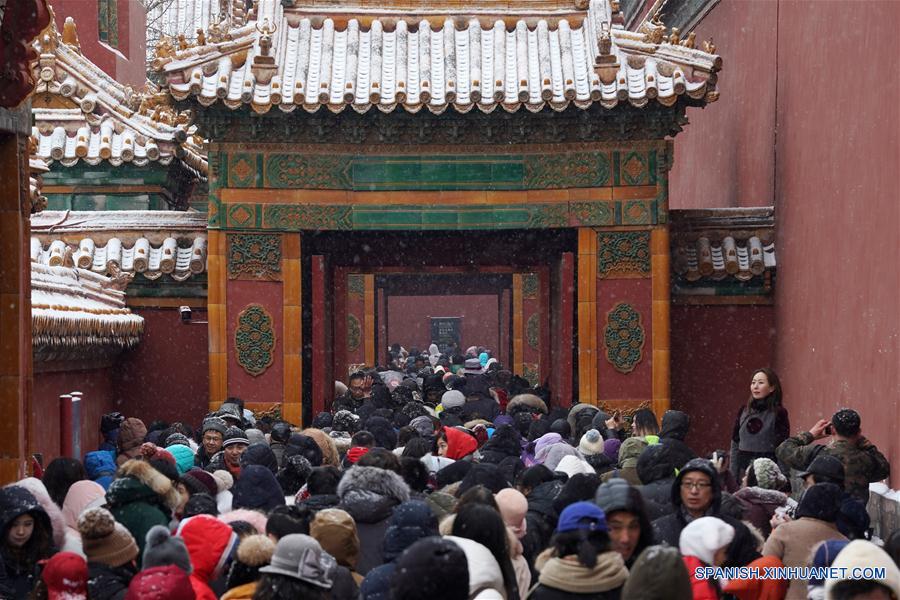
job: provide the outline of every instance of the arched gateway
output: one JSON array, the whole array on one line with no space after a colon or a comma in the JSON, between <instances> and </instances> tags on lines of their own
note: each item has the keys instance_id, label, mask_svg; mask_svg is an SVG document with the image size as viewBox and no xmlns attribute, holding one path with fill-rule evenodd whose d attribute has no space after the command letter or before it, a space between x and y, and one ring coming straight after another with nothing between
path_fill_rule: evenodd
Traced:
<instances>
[{"instance_id":1,"label":"arched gateway","mask_svg":"<svg viewBox=\"0 0 900 600\"><path fill-rule=\"evenodd\" d=\"M500 354L517 372L536 381L549 381L559 404L577 400L628 409L644 404L662 412L669 404L669 262L667 172L672 160L671 139L685 122L685 108L714 101L719 57L663 37L663 27L648 21L638 33L625 30L615 0L556 0L537 2L398 2L305 2L260 0L247 15L237 9L195 43L160 43L155 64L173 97L195 111L201 132L209 138L209 239L210 403L216 405L231 393L266 406L284 401L283 414L292 421L324 406L349 364L377 362L385 340L390 298L440 289L456 277L497 298Z\"/></svg>"}]
</instances>

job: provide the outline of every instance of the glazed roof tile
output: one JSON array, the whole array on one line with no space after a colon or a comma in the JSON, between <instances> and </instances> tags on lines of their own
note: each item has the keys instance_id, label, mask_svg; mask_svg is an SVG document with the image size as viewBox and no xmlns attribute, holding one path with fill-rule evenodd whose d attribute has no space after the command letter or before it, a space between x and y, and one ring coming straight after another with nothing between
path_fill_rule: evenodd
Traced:
<instances>
[{"instance_id":1,"label":"glazed roof tile","mask_svg":"<svg viewBox=\"0 0 900 600\"><path fill-rule=\"evenodd\" d=\"M707 279L717 281L731 277L740 281L746 281L776 268L774 209L770 207L756 208L732 208L671 211L672 271L691 282Z\"/></svg>"},{"instance_id":2,"label":"glazed roof tile","mask_svg":"<svg viewBox=\"0 0 900 600\"><path fill-rule=\"evenodd\" d=\"M500 106L511 112L523 107L536 112L547 106L560 111L572 104L584 109L596 102L609 109L623 102L639 107L653 101L669 106L685 96L699 102L716 100L716 73L722 65L718 56L693 48L693 38L684 45L662 41L662 24L647 23L641 32L626 31L609 0L590 0L589 9L575 12L581 19L539 17L498 19L492 22L473 11L442 16L423 15L420 22L402 15L366 14L359 9L350 14L314 14L313 9L285 8L279 0L259 0L249 22L225 32L217 30L191 48L160 44L154 66L165 74L170 93L178 100L190 97L207 106L220 101L231 109L247 104L260 113L277 106L288 113L299 106L311 112L325 106L336 113L349 106L362 113L374 106L387 113L400 106L413 113L424 107L437 114L452 106L461 113L476 108L488 113Z\"/></svg>"},{"instance_id":3,"label":"glazed roof tile","mask_svg":"<svg viewBox=\"0 0 900 600\"><path fill-rule=\"evenodd\" d=\"M140 92L117 82L84 56L79 47L74 22L69 17L62 34L52 25L34 44L40 56L34 67L36 80L33 135L37 141L37 156L49 163L58 162L66 166L72 166L81 160L94 166L105 160L114 165L131 163L142 166L152 162L168 164L178 157L202 178L206 176L207 166L202 145L191 139L194 132L188 127L188 114L176 112L167 102L167 96L148 83L148 90Z\"/></svg>"},{"instance_id":4,"label":"glazed roof tile","mask_svg":"<svg viewBox=\"0 0 900 600\"><path fill-rule=\"evenodd\" d=\"M207 246L205 214L176 211L101 211L93 212L45 211L32 217L32 234L30 250L32 263L50 266L63 266L76 267L105 275L142 273L144 277L153 280L167 274L177 281L183 281L206 271Z\"/></svg>"},{"instance_id":5,"label":"glazed roof tile","mask_svg":"<svg viewBox=\"0 0 900 600\"><path fill-rule=\"evenodd\" d=\"M92 272L80 269L31 263L31 278L32 344L37 355L42 359L69 358L80 351L100 349L119 351L138 345L143 333L144 320L141 316L133 314L125 305L125 293L117 289L114 280Z\"/></svg>"}]
</instances>

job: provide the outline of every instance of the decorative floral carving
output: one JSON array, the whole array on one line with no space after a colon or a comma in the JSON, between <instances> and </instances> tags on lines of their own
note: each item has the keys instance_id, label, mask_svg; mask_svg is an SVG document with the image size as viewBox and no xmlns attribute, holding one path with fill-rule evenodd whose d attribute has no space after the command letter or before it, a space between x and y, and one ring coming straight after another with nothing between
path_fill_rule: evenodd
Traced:
<instances>
[{"instance_id":1,"label":"decorative floral carving","mask_svg":"<svg viewBox=\"0 0 900 600\"><path fill-rule=\"evenodd\" d=\"M588 152L545 155L527 155L526 160L525 180L527 189L538 189L576 187L593 187L605 185L609 179L610 171L609 160L605 154Z\"/></svg>"},{"instance_id":2,"label":"decorative floral carving","mask_svg":"<svg viewBox=\"0 0 900 600\"><path fill-rule=\"evenodd\" d=\"M266 227L290 231L307 230L348 230L352 227L350 206L289 205L266 205L264 209L264 219Z\"/></svg>"},{"instance_id":3,"label":"decorative floral carving","mask_svg":"<svg viewBox=\"0 0 900 600\"><path fill-rule=\"evenodd\" d=\"M625 276L649 276L651 271L650 258L650 233L645 231L630 231L626 232L618 232L598 233L598 273L600 278L613 278Z\"/></svg>"},{"instance_id":4,"label":"decorative floral carving","mask_svg":"<svg viewBox=\"0 0 900 600\"><path fill-rule=\"evenodd\" d=\"M248 233L228 234L228 250L227 265L228 275L230 279L280 280L282 252L281 235L276 234Z\"/></svg>"},{"instance_id":5,"label":"decorative floral carving","mask_svg":"<svg viewBox=\"0 0 900 600\"><path fill-rule=\"evenodd\" d=\"M523 298L531 300L538 298L539 286L539 276L535 273L523 273L522 290Z\"/></svg>"},{"instance_id":6,"label":"decorative floral carving","mask_svg":"<svg viewBox=\"0 0 900 600\"><path fill-rule=\"evenodd\" d=\"M361 326L357 317L351 314L348 314L347 319L347 348L348 352L354 352L359 348L361 340Z\"/></svg>"},{"instance_id":7,"label":"decorative floral carving","mask_svg":"<svg viewBox=\"0 0 900 600\"><path fill-rule=\"evenodd\" d=\"M617 370L623 373L630 373L641 360L645 336L640 314L630 305L626 303L617 303L606 315L606 325L604 329L604 338L606 349L606 358Z\"/></svg>"},{"instance_id":8,"label":"decorative floral carving","mask_svg":"<svg viewBox=\"0 0 900 600\"><path fill-rule=\"evenodd\" d=\"M273 361L273 352L276 340L272 317L261 304L250 304L238 315L235 336L235 344L238 364L250 375L257 376L266 371Z\"/></svg>"},{"instance_id":9,"label":"decorative floral carving","mask_svg":"<svg viewBox=\"0 0 900 600\"><path fill-rule=\"evenodd\" d=\"M362 298L364 294L364 275L360 274L348 274L348 295L352 298Z\"/></svg>"},{"instance_id":10,"label":"decorative floral carving","mask_svg":"<svg viewBox=\"0 0 900 600\"><path fill-rule=\"evenodd\" d=\"M350 156L325 154L274 154L267 157L266 164L266 183L268 187L281 188L308 189L350 189L352 185L350 170L352 160Z\"/></svg>"},{"instance_id":11,"label":"decorative floral carving","mask_svg":"<svg viewBox=\"0 0 900 600\"><path fill-rule=\"evenodd\" d=\"M569 204L569 210L574 221L573 225L588 226L607 226L615 224L615 215L614 204L601 201L596 201L592 202L574 202Z\"/></svg>"},{"instance_id":12,"label":"decorative floral carving","mask_svg":"<svg viewBox=\"0 0 900 600\"><path fill-rule=\"evenodd\" d=\"M531 348L536 350L539 349L540 341L540 315L536 313L530 316L527 321L525 330L527 343Z\"/></svg>"}]
</instances>

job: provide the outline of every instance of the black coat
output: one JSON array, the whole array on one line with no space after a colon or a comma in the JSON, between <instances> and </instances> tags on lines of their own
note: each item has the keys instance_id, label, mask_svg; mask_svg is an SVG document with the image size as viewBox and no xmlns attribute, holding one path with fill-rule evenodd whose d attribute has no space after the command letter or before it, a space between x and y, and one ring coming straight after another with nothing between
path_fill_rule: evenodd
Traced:
<instances>
[{"instance_id":1,"label":"black coat","mask_svg":"<svg viewBox=\"0 0 900 600\"><path fill-rule=\"evenodd\" d=\"M637 488L641 494L648 514L648 518L652 521L673 513L675 509L671 501L671 490L675 477L657 480L649 484L643 485Z\"/></svg>"},{"instance_id":2,"label":"black coat","mask_svg":"<svg viewBox=\"0 0 900 600\"><path fill-rule=\"evenodd\" d=\"M130 583L136 571L129 565L118 567L113 567L99 562L88 562L88 595L93 600L124 600Z\"/></svg>"},{"instance_id":3,"label":"black coat","mask_svg":"<svg viewBox=\"0 0 900 600\"><path fill-rule=\"evenodd\" d=\"M547 548L557 524L559 515L554 506L554 502L563 488L563 484L559 480L554 480L537 485L527 496L528 508L526 515L526 534L522 539L523 553L532 571L533 577L536 581L537 574L534 570L534 562L540 552Z\"/></svg>"},{"instance_id":4,"label":"black coat","mask_svg":"<svg viewBox=\"0 0 900 600\"><path fill-rule=\"evenodd\" d=\"M26 598L40 578L41 568L37 561L51 556L55 550L52 546L52 527L48 515L32 494L24 487L13 485L0 489L0 529L5 535L16 518L27 513L32 515L35 521L35 531L42 528L48 547L38 550L38 555L23 563L8 550L5 538L0 541L0 598Z\"/></svg>"},{"instance_id":5,"label":"black coat","mask_svg":"<svg viewBox=\"0 0 900 600\"><path fill-rule=\"evenodd\" d=\"M388 526L388 521L395 507L409 499L409 489L401 477L394 472L374 467L363 467L355 466L346 471L338 487L339 507L351 515L356 523L360 547L356 571L364 576L373 568L383 563L383 542Z\"/></svg>"}]
</instances>

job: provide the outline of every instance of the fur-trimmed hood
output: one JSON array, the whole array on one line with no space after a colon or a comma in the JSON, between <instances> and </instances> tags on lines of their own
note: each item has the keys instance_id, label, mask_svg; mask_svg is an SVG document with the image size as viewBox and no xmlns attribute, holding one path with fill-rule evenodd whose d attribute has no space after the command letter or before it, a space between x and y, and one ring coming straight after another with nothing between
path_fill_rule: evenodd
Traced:
<instances>
[{"instance_id":1,"label":"fur-trimmed hood","mask_svg":"<svg viewBox=\"0 0 900 600\"><path fill-rule=\"evenodd\" d=\"M181 498L172 481L155 469L145 461L133 459L122 464L117 472L116 478L111 485L107 493L107 501L112 504L124 504L137 499L141 496L139 487L124 484L124 480L132 479L152 491L167 508L174 511L180 504Z\"/></svg>"},{"instance_id":2,"label":"fur-trimmed hood","mask_svg":"<svg viewBox=\"0 0 900 600\"><path fill-rule=\"evenodd\" d=\"M747 487L739 489L732 495L743 503L759 505L768 505L774 507L787 506L788 498L785 493L776 490L772 490L759 487Z\"/></svg>"},{"instance_id":3,"label":"fur-trimmed hood","mask_svg":"<svg viewBox=\"0 0 900 600\"><path fill-rule=\"evenodd\" d=\"M539 412L546 415L548 412L547 406L541 398L533 394L518 394L510 400L507 406L506 412L511 415L526 410L529 412Z\"/></svg>"},{"instance_id":4,"label":"fur-trimmed hood","mask_svg":"<svg viewBox=\"0 0 900 600\"><path fill-rule=\"evenodd\" d=\"M356 521L364 523L378 522L390 516L394 506L409 500L409 487L397 473L376 467L365 467L355 466L345 472L338 486L337 492L340 499L340 507L348 512Z\"/></svg>"}]
</instances>

